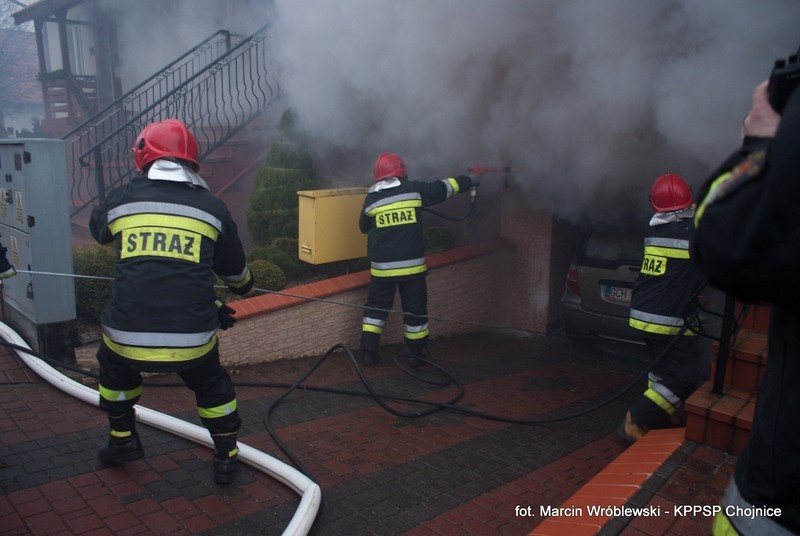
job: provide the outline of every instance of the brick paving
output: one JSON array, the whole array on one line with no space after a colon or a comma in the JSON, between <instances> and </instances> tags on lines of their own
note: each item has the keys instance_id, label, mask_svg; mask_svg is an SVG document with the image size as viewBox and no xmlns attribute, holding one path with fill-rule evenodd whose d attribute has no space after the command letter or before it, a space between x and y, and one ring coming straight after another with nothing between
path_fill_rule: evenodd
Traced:
<instances>
[{"instance_id":1,"label":"brick paving","mask_svg":"<svg viewBox=\"0 0 800 536\"><path fill-rule=\"evenodd\" d=\"M366 396L307 390L294 392L274 410L272 422L279 436L322 488L322 506L310 534L407 534L417 536L461 534L527 534L540 523L539 506L558 506L626 449L613 433L635 389L600 410L575 419L547 424L517 424L475 416L474 411L523 421L569 414L607 399L644 370L648 361L641 347L622 344L571 344L559 335L527 337L508 333L473 335L434 340L431 347L440 361L464 386L464 396L457 403L464 411L441 411L418 419L391 415ZM147 457L120 468L101 468L94 459L107 434L105 416L98 408L72 398L39 379L6 350L0 353L0 534L38 534L280 534L293 516L300 498L283 484L244 465L234 485L224 488L212 484L209 449L140 423L139 428ZM673 516L670 504L715 504L729 477L735 458L718 451L686 441L630 501L636 504L663 504L671 513L658 518L613 519L601 530L605 534L706 534L711 519ZM232 370L244 422L240 441L290 463L267 432L264 421L271 403L319 359L308 357ZM381 364L364 371L374 389L383 394L443 401L453 395L455 388L426 385L400 372L391 357L400 347L383 348ZM198 424L193 395L187 389L156 385L176 380L171 376L149 377L139 404ZM311 387L364 392L348 357L340 351L329 358L305 383ZM420 411L423 406L389 402L397 411ZM536 516L517 516L517 507L532 507Z\"/></svg>"}]
</instances>

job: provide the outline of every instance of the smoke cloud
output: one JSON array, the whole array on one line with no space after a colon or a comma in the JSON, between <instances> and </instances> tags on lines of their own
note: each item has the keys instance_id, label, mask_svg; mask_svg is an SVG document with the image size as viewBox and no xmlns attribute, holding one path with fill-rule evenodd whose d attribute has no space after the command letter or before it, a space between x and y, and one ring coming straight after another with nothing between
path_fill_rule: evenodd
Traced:
<instances>
[{"instance_id":1,"label":"smoke cloud","mask_svg":"<svg viewBox=\"0 0 800 536\"><path fill-rule=\"evenodd\" d=\"M406 158L413 178L430 179L461 173L472 163L511 165L532 206L547 206L565 218L621 212L645 203L651 182L664 171L682 174L695 188L739 142L740 122L749 109L752 87L768 76L773 60L797 50L800 4L793 0L636 1L526 0L351 0L338 2L274 1L274 40L282 89L311 136L321 166L351 185L368 183L375 155L391 150Z\"/></svg>"}]
</instances>

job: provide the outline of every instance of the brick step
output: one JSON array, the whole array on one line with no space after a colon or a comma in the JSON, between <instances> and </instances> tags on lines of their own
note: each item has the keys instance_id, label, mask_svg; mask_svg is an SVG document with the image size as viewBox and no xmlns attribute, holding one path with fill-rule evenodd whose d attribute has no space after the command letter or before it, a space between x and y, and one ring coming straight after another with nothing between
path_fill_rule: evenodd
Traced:
<instances>
[{"instance_id":1,"label":"brick step","mask_svg":"<svg viewBox=\"0 0 800 536\"><path fill-rule=\"evenodd\" d=\"M761 304L752 304L741 324L741 328L730 350L726 364L723 386L721 395L713 392L713 380L706 382L684 403L687 417L686 430L686 439L739 456L751 432L757 390L766 369L768 340L767 332L771 307ZM715 377L718 364L715 359L711 378ZM741 310L741 304L737 304L737 316ZM714 344L714 351L718 353L718 344Z\"/></svg>"},{"instance_id":2,"label":"brick step","mask_svg":"<svg viewBox=\"0 0 800 536\"><path fill-rule=\"evenodd\" d=\"M766 333L752 329L742 328L739 333L730 350L725 368L724 383L740 389L755 390L759 385L765 370L767 358L767 347L768 339ZM716 358L713 364L711 378L715 377L717 365ZM714 343L713 351L718 354L718 344Z\"/></svg>"},{"instance_id":3,"label":"brick step","mask_svg":"<svg viewBox=\"0 0 800 536\"><path fill-rule=\"evenodd\" d=\"M755 390L743 389L728 385L725 386L723 396L713 392L713 382L708 381L690 396L684 404L687 417L686 430L686 439L739 456L751 432L756 396Z\"/></svg>"}]
</instances>

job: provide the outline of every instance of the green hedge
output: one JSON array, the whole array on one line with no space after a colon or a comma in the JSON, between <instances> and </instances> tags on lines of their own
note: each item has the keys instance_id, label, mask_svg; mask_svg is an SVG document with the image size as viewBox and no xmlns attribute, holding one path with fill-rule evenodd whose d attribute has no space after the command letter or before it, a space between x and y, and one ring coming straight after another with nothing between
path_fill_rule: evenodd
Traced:
<instances>
[{"instance_id":1,"label":"green hedge","mask_svg":"<svg viewBox=\"0 0 800 536\"><path fill-rule=\"evenodd\" d=\"M112 295L112 280L91 279L76 277L75 281L76 305L76 314L79 319L91 322L98 322L102 311ZM114 278L115 249L113 244L107 245L94 244L73 249L74 274L79 275Z\"/></svg>"}]
</instances>

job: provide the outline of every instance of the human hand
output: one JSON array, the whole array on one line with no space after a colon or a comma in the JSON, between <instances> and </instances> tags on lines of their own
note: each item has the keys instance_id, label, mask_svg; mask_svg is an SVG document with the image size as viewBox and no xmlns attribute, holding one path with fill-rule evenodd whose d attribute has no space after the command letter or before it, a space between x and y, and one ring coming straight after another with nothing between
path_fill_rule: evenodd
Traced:
<instances>
[{"instance_id":1,"label":"human hand","mask_svg":"<svg viewBox=\"0 0 800 536\"><path fill-rule=\"evenodd\" d=\"M742 136L769 138L773 138L776 133L782 117L769 105L767 86L768 88L768 81L764 81L753 90L752 102L752 106L750 111L744 120L742 128Z\"/></svg>"},{"instance_id":2,"label":"human hand","mask_svg":"<svg viewBox=\"0 0 800 536\"><path fill-rule=\"evenodd\" d=\"M220 325L220 329L225 330L233 326L236 322L235 314L235 310L224 303L218 300L217 302L218 306L218 317Z\"/></svg>"}]
</instances>

